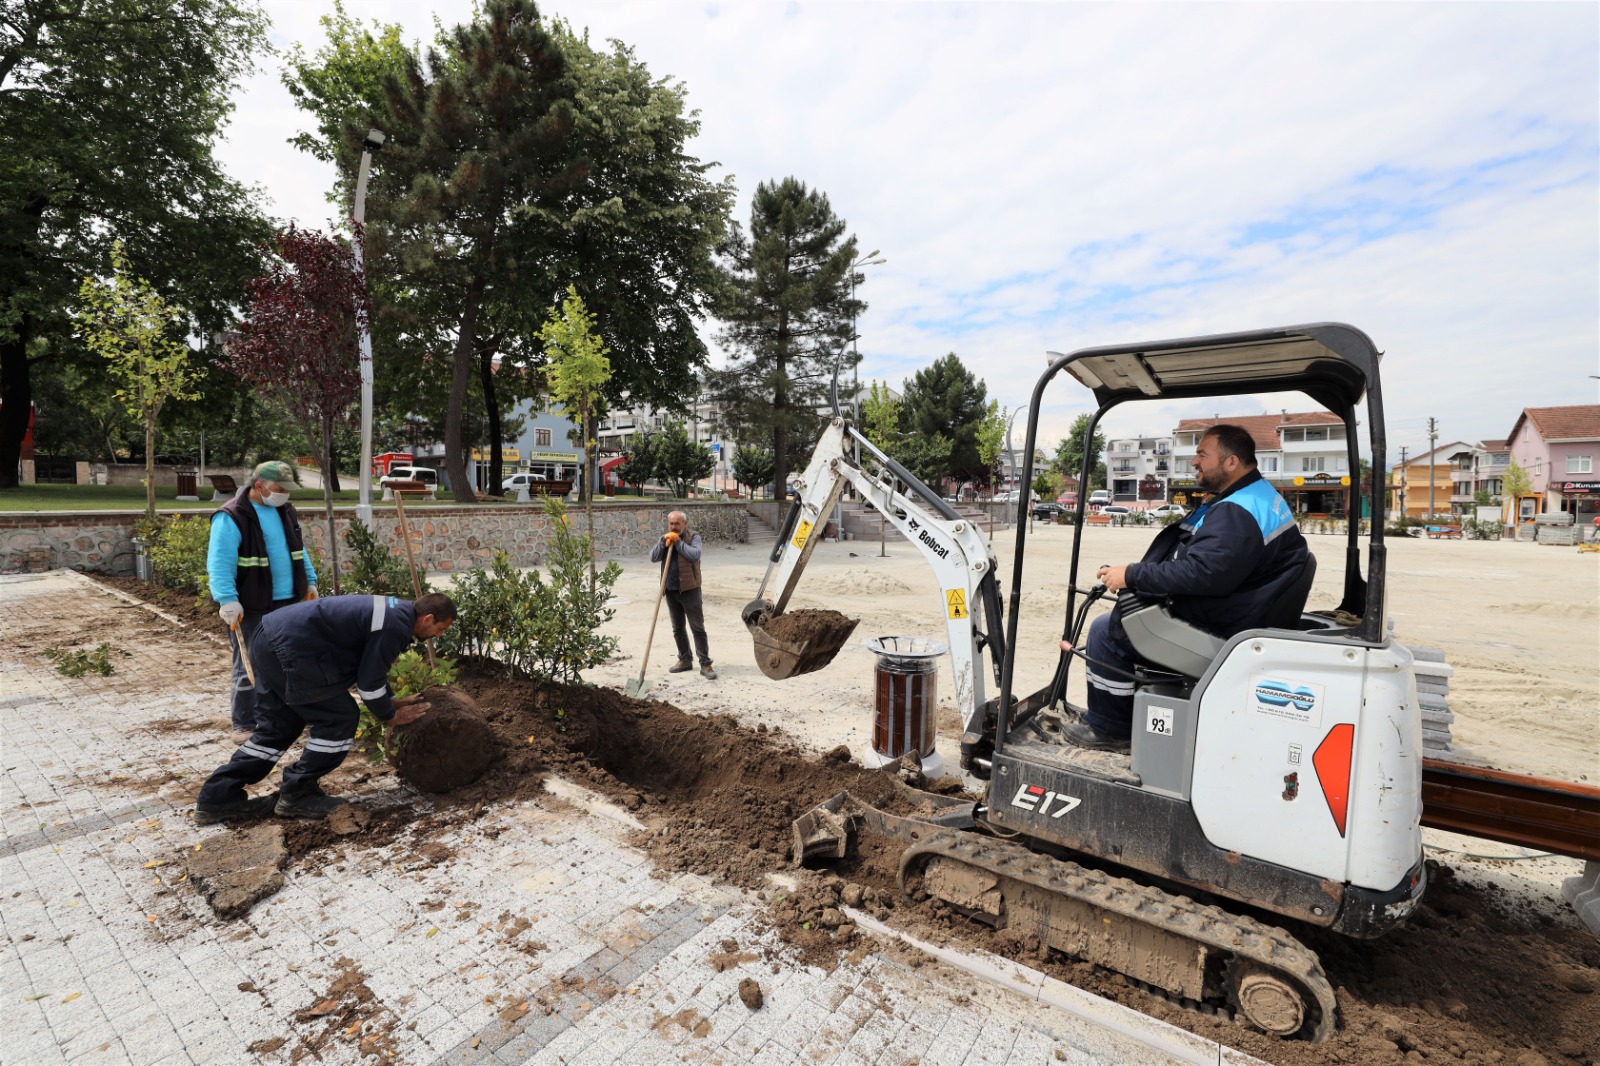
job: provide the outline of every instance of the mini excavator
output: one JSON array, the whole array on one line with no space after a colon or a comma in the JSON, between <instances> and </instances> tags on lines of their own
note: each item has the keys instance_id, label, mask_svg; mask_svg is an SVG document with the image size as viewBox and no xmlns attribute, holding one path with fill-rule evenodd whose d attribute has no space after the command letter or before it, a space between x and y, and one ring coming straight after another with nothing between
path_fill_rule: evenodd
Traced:
<instances>
[{"instance_id":1,"label":"mini excavator","mask_svg":"<svg viewBox=\"0 0 1600 1066\"><path fill-rule=\"evenodd\" d=\"M1409 651L1393 640L1385 613L1384 500L1374 493L1367 536L1353 520L1345 542L1343 601L1333 613L1306 613L1315 559L1263 625L1224 640L1175 618L1163 601L1121 603L1124 626L1145 664L1134 669L1134 728L1130 754L1078 749L1059 736L1060 717L1083 713L1067 702L1067 683L1089 610L1106 589L1078 587L1081 537L1074 538L1058 665L1048 686L1020 698L1012 690L1028 531L1019 524L1006 614L990 545L980 531L841 417L833 418L800 478L760 590L743 611L763 673L780 680L827 666L853 630L853 620L797 644L772 639L765 627L783 611L846 483L908 538L938 575L959 707L965 718L960 765L987 786L979 803L917 792L911 818L888 814L842 792L795 822L795 862L846 856L866 832L903 841L899 878L908 899L934 898L977 921L1027 935L1064 953L1124 974L1143 987L1190 1008L1226 1012L1267 1033L1319 1042L1337 1029L1336 1000L1315 954L1276 922L1286 920L1359 938L1377 937L1406 919L1426 888L1421 836L1422 728ZM1064 372L1091 391L1097 404L1085 441L1109 410L1125 402L1301 391L1344 421L1350 471L1360 470L1358 416L1364 403L1373 470L1386 468L1378 351L1365 333L1343 323L1318 324L1086 349L1054 357L1033 391L1020 484L1030 485L1045 387ZM1081 484L1088 484L1093 456L1086 447ZM1087 498L1080 494L1076 518L1081 532Z\"/></svg>"}]
</instances>

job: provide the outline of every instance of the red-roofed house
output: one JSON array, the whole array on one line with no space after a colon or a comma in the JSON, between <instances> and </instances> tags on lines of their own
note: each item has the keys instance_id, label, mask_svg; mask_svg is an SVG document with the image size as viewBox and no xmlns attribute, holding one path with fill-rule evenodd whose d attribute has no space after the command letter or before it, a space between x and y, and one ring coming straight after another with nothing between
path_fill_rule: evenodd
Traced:
<instances>
[{"instance_id":1,"label":"red-roofed house","mask_svg":"<svg viewBox=\"0 0 1600 1066\"><path fill-rule=\"evenodd\" d=\"M1341 419L1329 411L1183 419L1174 432L1173 463L1175 474L1169 490L1174 501L1191 507L1199 502L1199 489L1193 478L1192 463L1200 439L1211 426L1222 422L1237 425L1251 434L1256 446L1258 468L1296 513L1347 514L1353 497L1352 472L1349 467L1345 428Z\"/></svg>"},{"instance_id":2,"label":"red-roofed house","mask_svg":"<svg viewBox=\"0 0 1600 1066\"><path fill-rule=\"evenodd\" d=\"M1518 465L1528 472L1531 480L1531 491L1516 502L1518 518L1530 521L1534 514L1547 511L1571 511L1581 525L1589 525L1600 512L1600 425L1600 405L1524 408L1508 437L1508 449Z\"/></svg>"}]
</instances>

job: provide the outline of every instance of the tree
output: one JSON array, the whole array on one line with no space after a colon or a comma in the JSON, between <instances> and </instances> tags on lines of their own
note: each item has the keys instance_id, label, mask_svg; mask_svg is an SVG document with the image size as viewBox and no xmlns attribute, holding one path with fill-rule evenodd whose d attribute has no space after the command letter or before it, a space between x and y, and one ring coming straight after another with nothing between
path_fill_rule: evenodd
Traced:
<instances>
[{"instance_id":1,"label":"tree","mask_svg":"<svg viewBox=\"0 0 1600 1066\"><path fill-rule=\"evenodd\" d=\"M242 378L280 397L317 451L321 463L324 507L335 593L340 589L340 571L330 475L333 468L332 448L335 429L348 419L361 390L356 335L370 313L365 283L349 243L317 232L291 228L275 236L267 273L247 284L250 300L248 316L227 346L231 364Z\"/></svg>"},{"instance_id":2,"label":"tree","mask_svg":"<svg viewBox=\"0 0 1600 1066\"><path fill-rule=\"evenodd\" d=\"M986 479L988 469L979 456L976 435L978 426L988 405L986 385L969 372L955 353L950 353L917 373L905 383L903 391L907 428L926 438L951 441L950 453L940 476L949 476L961 481Z\"/></svg>"},{"instance_id":3,"label":"tree","mask_svg":"<svg viewBox=\"0 0 1600 1066\"><path fill-rule=\"evenodd\" d=\"M758 488L773 482L775 471L775 461L770 449L762 445L740 445L735 452L732 467L732 472L736 482L749 490L749 495L753 497Z\"/></svg>"},{"instance_id":4,"label":"tree","mask_svg":"<svg viewBox=\"0 0 1600 1066\"><path fill-rule=\"evenodd\" d=\"M593 582L597 575L594 552L593 499L594 490L593 463L596 441L587 428L593 425L592 416L611 371L606 349L594 332L594 323L575 287L570 286L559 313L553 313L539 333L550 362L548 376L550 396L576 418L586 459L583 491L590 551L590 577Z\"/></svg>"},{"instance_id":5,"label":"tree","mask_svg":"<svg viewBox=\"0 0 1600 1066\"><path fill-rule=\"evenodd\" d=\"M1084 457L1084 442L1088 433L1091 420L1089 414L1080 414L1066 437L1058 443L1052 465L1065 476L1073 478L1081 477ZM1106 442L1103 434L1096 430L1090 443L1094 461L1087 483L1079 485L1079 491L1087 492L1096 487L1106 487L1106 467L1100 457L1105 454Z\"/></svg>"},{"instance_id":6,"label":"tree","mask_svg":"<svg viewBox=\"0 0 1600 1066\"><path fill-rule=\"evenodd\" d=\"M669 421L655 437L656 477L668 483L674 495L686 499L690 494L692 486L711 474L715 467L715 458L707 447L690 438L682 421Z\"/></svg>"},{"instance_id":7,"label":"tree","mask_svg":"<svg viewBox=\"0 0 1600 1066\"><path fill-rule=\"evenodd\" d=\"M99 362L73 341L72 298L83 276L109 276L108 248L119 237L132 270L192 316L190 331L205 336L223 327L239 294L239 282L254 272L255 246L268 230L250 192L224 174L211 152L229 114L231 88L251 67L253 54L265 47L265 18L254 5L236 0L8 0L0 10L0 487L16 487L18 460L34 397L35 373L58 377L74 364Z\"/></svg>"},{"instance_id":8,"label":"tree","mask_svg":"<svg viewBox=\"0 0 1600 1066\"><path fill-rule=\"evenodd\" d=\"M146 513L148 520L155 521L155 446L157 418L168 399L193 398L189 347L175 336L184 318L169 307L145 280L132 275L120 240L111 249L113 276L108 282L86 277L80 288L79 328L87 346L108 361L119 386L115 396L128 412L142 421L145 435Z\"/></svg>"},{"instance_id":9,"label":"tree","mask_svg":"<svg viewBox=\"0 0 1600 1066\"><path fill-rule=\"evenodd\" d=\"M1510 456L1507 469L1502 479L1502 499L1510 502L1511 508L1510 522L1515 523L1518 519L1519 512L1517 510L1521 498L1532 495L1532 480L1527 470L1518 463L1514 456Z\"/></svg>"},{"instance_id":10,"label":"tree","mask_svg":"<svg viewBox=\"0 0 1600 1066\"><path fill-rule=\"evenodd\" d=\"M708 388L720 407L725 434L740 440L771 441L775 485L785 484L791 468L791 445L819 433L825 387L839 365L850 366L844 348L849 339L852 317L866 306L850 297L849 269L857 254L855 237L844 238L845 222L836 217L826 195L791 176L775 183L761 182L753 198L749 238L736 226L722 249L727 280L717 313L726 325L718 338L735 356L729 367L709 375Z\"/></svg>"},{"instance_id":11,"label":"tree","mask_svg":"<svg viewBox=\"0 0 1600 1066\"><path fill-rule=\"evenodd\" d=\"M990 400L976 426L974 435L983 477L986 484L993 486L999 457L1003 450L1009 412L1001 409L997 400Z\"/></svg>"},{"instance_id":12,"label":"tree","mask_svg":"<svg viewBox=\"0 0 1600 1066\"><path fill-rule=\"evenodd\" d=\"M340 167L339 202L348 202L364 131L374 124L391 133L370 198L375 248L393 235L393 254L373 271L381 332L374 339L398 372L379 384L396 406L419 410L463 408L453 431L470 444L488 438L498 464L505 410L537 390L546 356L537 342L540 325L569 285L576 286L613 361L603 398L682 410L707 359L697 328L719 279L713 252L725 232L734 193L732 179L711 180L712 168L685 151L700 126L680 83L655 78L620 41L601 51L561 20L541 21L532 3L490 3L470 27L443 34L425 75L395 26L363 25L339 9L323 19L329 42L312 56L296 51L284 81L318 126L296 142ZM475 302L468 396L457 401L454 362L449 403L433 400L439 350L458 345L466 302ZM407 128L434 129L452 109L460 114L461 150L432 152L421 169ZM419 178L462 203L440 203L440 218L387 206L388 197L410 198ZM497 71L516 76L515 90L529 106L509 109L512 127L472 123L514 84L496 84ZM460 259L473 248L485 250L473 268L487 280L476 290ZM474 227L453 219L474 199L481 208ZM602 407L597 405L582 433L593 438ZM473 189L461 188L461 175L472 175Z\"/></svg>"}]
</instances>

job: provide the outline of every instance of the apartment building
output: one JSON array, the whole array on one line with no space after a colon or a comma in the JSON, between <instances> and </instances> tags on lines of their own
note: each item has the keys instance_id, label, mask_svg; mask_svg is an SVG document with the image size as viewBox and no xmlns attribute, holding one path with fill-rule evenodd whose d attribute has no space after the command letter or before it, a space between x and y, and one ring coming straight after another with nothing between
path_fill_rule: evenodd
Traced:
<instances>
[{"instance_id":1,"label":"apartment building","mask_svg":"<svg viewBox=\"0 0 1600 1066\"><path fill-rule=\"evenodd\" d=\"M1168 499L1187 507L1199 504L1201 491L1193 476L1193 462L1201 437L1214 425L1224 423L1237 425L1249 432L1255 445L1259 472L1276 488L1296 513L1347 515L1357 498L1344 423L1338 416L1326 411L1291 413L1270 414L1182 420L1174 431L1171 462L1174 473L1168 485Z\"/></svg>"},{"instance_id":2,"label":"apartment building","mask_svg":"<svg viewBox=\"0 0 1600 1066\"><path fill-rule=\"evenodd\" d=\"M1108 440L1105 455L1108 485L1114 499L1119 503L1137 501L1164 501L1170 499L1170 484L1178 468L1174 465L1174 438L1170 436L1156 437L1137 437ZM1192 476L1192 467L1186 464L1182 468L1186 476Z\"/></svg>"},{"instance_id":3,"label":"apartment building","mask_svg":"<svg viewBox=\"0 0 1600 1066\"><path fill-rule=\"evenodd\" d=\"M1449 458L1452 463L1450 509L1453 514L1471 515L1477 494L1481 491L1487 493L1491 501L1498 502L1502 496L1503 478L1509 465L1510 455L1507 440L1483 440L1454 452Z\"/></svg>"},{"instance_id":4,"label":"apartment building","mask_svg":"<svg viewBox=\"0 0 1600 1066\"><path fill-rule=\"evenodd\" d=\"M1543 408L1524 408L1507 439L1507 450L1530 476L1531 492L1514 503L1519 520L1530 520L1535 513L1554 511L1572 511L1580 524L1591 525L1600 508L1600 404Z\"/></svg>"},{"instance_id":5,"label":"apartment building","mask_svg":"<svg viewBox=\"0 0 1600 1066\"><path fill-rule=\"evenodd\" d=\"M1424 520L1430 514L1462 513L1471 500L1471 493L1467 493L1465 504L1457 505L1460 468L1455 456L1472 451L1472 446L1462 441L1455 441L1419 455L1407 455L1403 463L1397 463L1390 469L1388 479L1388 513L1396 517L1403 516L1416 520Z\"/></svg>"}]
</instances>

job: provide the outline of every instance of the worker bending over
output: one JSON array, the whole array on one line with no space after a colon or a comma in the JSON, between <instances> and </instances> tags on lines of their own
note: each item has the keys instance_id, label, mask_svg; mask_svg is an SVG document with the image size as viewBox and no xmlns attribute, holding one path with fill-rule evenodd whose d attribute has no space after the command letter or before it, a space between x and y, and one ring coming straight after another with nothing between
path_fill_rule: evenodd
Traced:
<instances>
[{"instance_id":1,"label":"worker bending over","mask_svg":"<svg viewBox=\"0 0 1600 1066\"><path fill-rule=\"evenodd\" d=\"M196 804L196 823L205 824L276 814L285 817L320 819L347 801L324 794L319 780L338 767L353 744L360 712L349 691L352 686L378 719L404 726L421 717L429 707L418 695L395 702L388 691L388 669L415 639L428 640L445 632L457 617L456 605L444 594L431 593L411 602L384 596L331 596L286 606L264 617L249 648L256 674L254 733L203 785ZM264 780L290 747L308 728L310 734L298 761L284 770L278 795L248 798L245 787Z\"/></svg>"},{"instance_id":2,"label":"worker bending over","mask_svg":"<svg viewBox=\"0 0 1600 1066\"><path fill-rule=\"evenodd\" d=\"M1273 603L1297 577L1307 557L1308 548L1287 504L1257 470L1254 441L1244 428L1220 423L1204 433L1193 461L1197 484L1210 495L1192 515L1160 532L1140 563L1101 567L1096 575L1110 591L1129 589L1148 597L1169 597L1172 616L1224 638L1260 625L1272 614ZM1132 667L1140 661L1122 625L1119 608L1097 618L1091 627L1087 651L1088 707L1084 722L1069 722L1062 731L1067 741L1080 747L1125 752L1130 748L1134 694Z\"/></svg>"}]
</instances>

